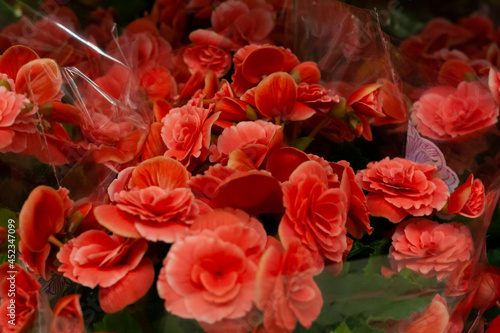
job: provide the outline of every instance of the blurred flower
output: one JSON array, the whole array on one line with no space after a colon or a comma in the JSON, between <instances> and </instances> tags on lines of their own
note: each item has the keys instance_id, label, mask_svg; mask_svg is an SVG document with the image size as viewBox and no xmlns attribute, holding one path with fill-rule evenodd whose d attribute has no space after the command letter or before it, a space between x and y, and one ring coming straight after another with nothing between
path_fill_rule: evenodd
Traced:
<instances>
[{"instance_id":1,"label":"blurred flower","mask_svg":"<svg viewBox=\"0 0 500 333\"><path fill-rule=\"evenodd\" d=\"M436 276L438 280L443 280L453 271L458 267L471 259L473 252L473 244L471 235L469 229L462 224L454 222L442 224L423 218L413 218L398 226L392 237L392 245L389 252L389 258L393 269L399 272L402 268L408 268L426 277L431 277Z\"/></svg>"},{"instance_id":2,"label":"blurred flower","mask_svg":"<svg viewBox=\"0 0 500 333\"><path fill-rule=\"evenodd\" d=\"M432 139L446 141L463 141L469 138L476 137L487 131L492 125L496 124L499 113L499 109L492 96L489 90L484 87L481 82L476 81L472 82L461 82L456 89L452 87L442 86L432 88L424 92L420 98L414 105L412 115L412 120L421 134Z\"/></svg>"},{"instance_id":3,"label":"blurred flower","mask_svg":"<svg viewBox=\"0 0 500 333\"><path fill-rule=\"evenodd\" d=\"M84 322L82 310L80 305L80 301L81 295L77 294L72 294L74 295L69 295L62 298L57 302L53 310L54 314L54 318L51 325L51 333L69 333L73 332L78 333L84 333Z\"/></svg>"},{"instance_id":4,"label":"blurred flower","mask_svg":"<svg viewBox=\"0 0 500 333\"><path fill-rule=\"evenodd\" d=\"M425 310L419 313L413 313L410 318L399 322L399 327L398 332L403 333L414 333L429 332L442 333L449 332L447 329L450 319L450 315L448 311L446 299L437 294L428 306L426 306Z\"/></svg>"}]
</instances>

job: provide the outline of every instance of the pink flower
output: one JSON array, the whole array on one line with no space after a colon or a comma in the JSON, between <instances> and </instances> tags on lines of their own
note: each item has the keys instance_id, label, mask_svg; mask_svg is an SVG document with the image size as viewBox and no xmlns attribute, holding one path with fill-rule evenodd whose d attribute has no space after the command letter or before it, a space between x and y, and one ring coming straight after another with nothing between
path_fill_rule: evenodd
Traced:
<instances>
[{"instance_id":1,"label":"pink flower","mask_svg":"<svg viewBox=\"0 0 500 333\"><path fill-rule=\"evenodd\" d=\"M8 90L5 86L0 86L0 128L2 129L7 128L13 124L16 118L24 107L29 102L24 96Z\"/></svg>"},{"instance_id":2,"label":"pink flower","mask_svg":"<svg viewBox=\"0 0 500 333\"><path fill-rule=\"evenodd\" d=\"M255 8L250 8L246 3L241 1L229 0L221 4L212 12L211 21L213 29L218 33L224 36L229 36L230 39L239 44L262 44L274 27L275 15L271 6L267 5L253 6Z\"/></svg>"},{"instance_id":3,"label":"pink flower","mask_svg":"<svg viewBox=\"0 0 500 333\"><path fill-rule=\"evenodd\" d=\"M193 193L186 187L190 174L180 163L170 158L160 156L145 161L133 169L126 168L111 185L108 190L112 204L96 207L94 211L95 216L101 225L118 234L127 237L139 238L143 237L151 241L162 241L171 243L185 235L195 217L209 208L199 201L195 199Z\"/></svg>"},{"instance_id":4,"label":"pink flower","mask_svg":"<svg viewBox=\"0 0 500 333\"><path fill-rule=\"evenodd\" d=\"M161 137L167 148L165 156L173 157L187 167L194 161L204 161L208 155L211 136L211 127L218 117L219 113L212 114L212 108L208 109L187 105L180 108L174 108L162 119L163 125L161 132Z\"/></svg>"},{"instance_id":5,"label":"pink flower","mask_svg":"<svg viewBox=\"0 0 500 333\"><path fill-rule=\"evenodd\" d=\"M297 319L306 328L310 328L311 324L318 316L323 304L322 294L312 276L319 274L322 269L312 260L313 254L298 241L291 243L285 252L282 246L274 239L269 239L270 245L263 255L259 265L256 284L256 303L258 308L264 311L264 328L269 332L292 332L296 326Z\"/></svg>"},{"instance_id":6,"label":"pink flower","mask_svg":"<svg viewBox=\"0 0 500 333\"><path fill-rule=\"evenodd\" d=\"M211 162L219 162L226 164L230 153L238 148L254 163L256 167L260 166L270 151L277 147L281 146L283 139L283 133L281 127L261 120L256 121L249 121L241 122L234 126L226 128L218 138L217 142L211 145L210 150L211 154L209 158Z\"/></svg>"},{"instance_id":7,"label":"pink flower","mask_svg":"<svg viewBox=\"0 0 500 333\"><path fill-rule=\"evenodd\" d=\"M279 227L279 235L286 249L293 240L298 238L311 252L319 252L327 258L335 262L342 262L343 256L347 249L346 225L348 208L348 199L344 191L338 188L329 188L327 175L323 167L315 161L303 162L291 175L288 182L283 183L283 201L286 210Z\"/></svg>"},{"instance_id":8,"label":"pink flower","mask_svg":"<svg viewBox=\"0 0 500 333\"><path fill-rule=\"evenodd\" d=\"M378 162L372 162L368 164L367 168L358 172L356 176L356 180L363 190L369 191L366 197L370 215L384 217L394 223L399 223L409 214L416 216L430 215L434 209L440 210L446 203L449 193L448 189L445 183L435 175L436 167L428 164L422 164L399 158L389 159L388 157Z\"/></svg>"},{"instance_id":9,"label":"pink flower","mask_svg":"<svg viewBox=\"0 0 500 333\"><path fill-rule=\"evenodd\" d=\"M266 235L261 223L241 211L229 211L216 211L198 217L193 224L190 235L185 238L174 243L170 249L163 263L163 267L160 272L157 285L160 297L165 300L165 309L178 317L189 318L205 323L212 324L228 319L232 320L242 318L251 310L255 294L255 281L257 270L257 263L264 249L266 241Z\"/></svg>"},{"instance_id":10,"label":"pink flower","mask_svg":"<svg viewBox=\"0 0 500 333\"><path fill-rule=\"evenodd\" d=\"M389 258L393 269L399 272L404 268L410 269L426 277L431 277L436 276L438 280L443 280L452 272L461 265L467 262L472 257L473 251L473 244L470 232L468 228L462 224L454 222L442 224L423 218L414 218L398 226L392 237L392 245L389 252Z\"/></svg>"},{"instance_id":11,"label":"pink flower","mask_svg":"<svg viewBox=\"0 0 500 333\"><path fill-rule=\"evenodd\" d=\"M492 125L496 124L499 113L499 109L492 96L489 90L483 86L481 82L475 81L473 82L461 82L456 89L452 87L444 87L444 86L432 88L423 93L419 100L414 105L412 116L412 120L416 125L419 132L423 135L433 139L445 141L462 141L468 138L480 135L489 129Z\"/></svg>"},{"instance_id":12,"label":"pink flower","mask_svg":"<svg viewBox=\"0 0 500 333\"><path fill-rule=\"evenodd\" d=\"M100 287L99 292L100 304L104 311L109 313L116 312L133 303L143 296L148 291L154 280L154 269L151 262L148 258L143 258L148 246L146 240L127 239L118 235L110 235L100 230L89 230L71 240L61 248L57 256L61 264L58 270L66 277L84 286L91 288Z\"/></svg>"},{"instance_id":13,"label":"pink flower","mask_svg":"<svg viewBox=\"0 0 500 333\"><path fill-rule=\"evenodd\" d=\"M184 51L183 57L185 62L188 66L192 74L198 71L205 75L210 70L214 71L218 78L224 77L231 65L231 55L225 50L216 46L210 45L195 45L188 48Z\"/></svg>"}]
</instances>

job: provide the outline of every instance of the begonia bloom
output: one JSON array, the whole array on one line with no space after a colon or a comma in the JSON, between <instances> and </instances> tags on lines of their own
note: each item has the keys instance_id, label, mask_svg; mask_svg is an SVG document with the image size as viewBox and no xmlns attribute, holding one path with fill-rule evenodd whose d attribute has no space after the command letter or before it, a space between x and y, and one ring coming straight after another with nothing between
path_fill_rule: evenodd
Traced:
<instances>
[{"instance_id":1,"label":"begonia bloom","mask_svg":"<svg viewBox=\"0 0 500 333\"><path fill-rule=\"evenodd\" d=\"M475 137L487 131L492 125L496 124L499 113L499 108L488 89L484 87L482 83L478 81L472 82L461 82L457 88L445 86L434 87L424 92L420 98L413 106L412 120L421 134L432 139L444 141L463 141L468 138Z\"/></svg>"},{"instance_id":2,"label":"begonia bloom","mask_svg":"<svg viewBox=\"0 0 500 333\"><path fill-rule=\"evenodd\" d=\"M187 167L194 161L204 161L208 155L211 135L211 127L218 117L218 113L212 115L212 108L208 109L187 105L180 108L174 108L162 119L163 125L161 132L161 137L167 148L165 156L173 157Z\"/></svg>"},{"instance_id":3,"label":"begonia bloom","mask_svg":"<svg viewBox=\"0 0 500 333\"><path fill-rule=\"evenodd\" d=\"M322 294L312 277L320 272L323 267L317 267L317 263L312 260L313 254L298 241L291 243L286 251L282 248L281 244L272 242L263 255L259 265L256 283L256 303L259 309L264 310L264 326L268 332L292 332L296 326L297 319L305 328L310 328L312 322L319 316L323 303Z\"/></svg>"},{"instance_id":4,"label":"begonia bloom","mask_svg":"<svg viewBox=\"0 0 500 333\"><path fill-rule=\"evenodd\" d=\"M268 153L282 144L283 140L283 133L281 127L261 120L241 122L234 126L226 128L218 138L216 143L212 144L210 147L211 154L209 158L211 162L219 162L226 164L230 153L236 149L241 149L254 163L257 167L261 165Z\"/></svg>"},{"instance_id":5,"label":"begonia bloom","mask_svg":"<svg viewBox=\"0 0 500 333\"><path fill-rule=\"evenodd\" d=\"M435 175L436 167L431 165L418 163L409 160L398 158L391 159L387 157L379 162L372 162L368 164L366 169L358 171L356 179L361 188L369 192L366 196L369 209L372 216L384 217L394 223L399 223L408 215L421 216L430 215L435 209L440 210L446 203L449 193L445 182Z\"/></svg>"},{"instance_id":6,"label":"begonia bloom","mask_svg":"<svg viewBox=\"0 0 500 333\"><path fill-rule=\"evenodd\" d=\"M160 297L165 300L165 309L173 314L183 318L191 318L203 323L213 324L227 319L231 320L242 318L251 310L255 294L255 281L257 270L257 261L264 249L265 243L265 232L259 222L240 211L215 211L208 214L199 216L193 224L193 231L189 236L173 244L164 261L158 280L157 286Z\"/></svg>"},{"instance_id":7,"label":"begonia bloom","mask_svg":"<svg viewBox=\"0 0 500 333\"><path fill-rule=\"evenodd\" d=\"M408 268L426 277L431 277L436 276L438 280L443 280L449 275L458 267L471 259L474 250L471 234L468 228L464 225L459 223L453 222L441 224L424 218L413 218L404 223L399 225L392 237L392 245L389 252L389 259L394 270L399 271L404 268Z\"/></svg>"},{"instance_id":8,"label":"begonia bloom","mask_svg":"<svg viewBox=\"0 0 500 333\"><path fill-rule=\"evenodd\" d=\"M343 255L347 248L346 223L347 219L348 203L347 195L340 188L328 188L328 179L323 167L315 161L309 161L303 163L292 173L288 182L283 183L283 201L286 210L279 227L279 235L286 249L294 239L298 239L311 251L320 253L330 260L336 262L342 262Z\"/></svg>"},{"instance_id":9,"label":"begonia bloom","mask_svg":"<svg viewBox=\"0 0 500 333\"><path fill-rule=\"evenodd\" d=\"M112 205L103 205L95 208L94 213L100 224L112 231L125 237L144 238L153 241L173 242L177 239L184 236L195 217L202 212L208 211L206 205L195 199L194 195L186 186L190 175L183 165L169 157L159 156L145 161L135 168L128 168L122 171L118 177L110 186L108 190Z\"/></svg>"}]
</instances>

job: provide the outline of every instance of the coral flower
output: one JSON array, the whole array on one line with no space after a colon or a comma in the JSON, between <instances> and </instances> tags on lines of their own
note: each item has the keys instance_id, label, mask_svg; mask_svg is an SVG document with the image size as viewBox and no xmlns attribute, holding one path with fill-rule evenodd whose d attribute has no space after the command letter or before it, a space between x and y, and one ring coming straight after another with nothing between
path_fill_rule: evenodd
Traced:
<instances>
[{"instance_id":1,"label":"coral flower","mask_svg":"<svg viewBox=\"0 0 500 333\"><path fill-rule=\"evenodd\" d=\"M450 196L447 211L449 213L457 213L466 217L475 218L479 216L484 212L486 199L484 186L481 180L477 179L474 180L472 173L465 183L456 189Z\"/></svg>"},{"instance_id":2,"label":"coral flower","mask_svg":"<svg viewBox=\"0 0 500 333\"><path fill-rule=\"evenodd\" d=\"M348 199L344 191L338 188L329 188L327 175L323 167L315 161L309 161L301 164L291 175L289 181L283 184L283 200L286 210L279 227L280 237L286 247L297 237L311 252L319 252L327 258L335 262L342 262L343 255L347 249L346 225L348 208Z\"/></svg>"},{"instance_id":3,"label":"coral flower","mask_svg":"<svg viewBox=\"0 0 500 333\"><path fill-rule=\"evenodd\" d=\"M165 309L173 314L185 318L191 318L204 323L213 324L223 321L243 318L251 309L255 295L255 281L257 270L257 263L264 249L266 241L266 235L261 223L241 211L225 210L227 211L216 211L198 217L193 224L190 235L185 238L174 243L170 249L163 263L163 267L160 272L157 285L160 297L165 300Z\"/></svg>"},{"instance_id":4,"label":"coral flower","mask_svg":"<svg viewBox=\"0 0 500 333\"><path fill-rule=\"evenodd\" d=\"M154 279L154 269L151 262L148 258L143 258L148 246L146 240L127 239L118 235L110 235L100 230L89 230L76 237L63 246L57 255L57 257L61 263L59 270L66 277L86 287L93 288L100 285L99 294L100 304L104 311L110 313L116 312L133 303L146 294Z\"/></svg>"},{"instance_id":5,"label":"coral flower","mask_svg":"<svg viewBox=\"0 0 500 333\"><path fill-rule=\"evenodd\" d=\"M160 156L145 161L135 168L131 167L122 171L117 178L110 186L108 190L112 205L103 205L95 208L94 214L99 223L112 231L125 237L144 238L153 241L173 242L177 239L184 236L196 215L206 211L207 207L199 201L195 199L193 193L186 187L190 174L180 163L171 158Z\"/></svg>"},{"instance_id":6,"label":"coral flower","mask_svg":"<svg viewBox=\"0 0 500 333\"><path fill-rule=\"evenodd\" d=\"M296 325L297 319L306 328L310 328L311 324L318 316L323 304L322 294L312 277L321 272L322 267L317 267L316 263L312 261L313 254L297 241L293 242L285 252L280 243L274 240L263 255L259 267L256 284L256 303L259 309L264 310L264 326L268 332L292 332Z\"/></svg>"},{"instance_id":7,"label":"coral flower","mask_svg":"<svg viewBox=\"0 0 500 333\"><path fill-rule=\"evenodd\" d=\"M471 259L473 252L473 244L471 235L469 229L464 225L454 222L442 224L423 218L414 218L398 226L392 237L392 245L389 252L389 258L392 266L397 272L406 267L426 277L431 277L436 276L438 280L442 280L447 277L457 268Z\"/></svg>"},{"instance_id":8,"label":"coral flower","mask_svg":"<svg viewBox=\"0 0 500 333\"><path fill-rule=\"evenodd\" d=\"M211 127L218 117L219 113L212 114L212 108L208 109L188 105L182 106L184 107L171 109L167 115L162 119L163 125L161 132L161 137L167 148L165 156L173 157L187 167L194 161L204 161L208 155L211 135Z\"/></svg>"},{"instance_id":9,"label":"coral flower","mask_svg":"<svg viewBox=\"0 0 500 333\"><path fill-rule=\"evenodd\" d=\"M437 294L423 312L412 314L411 318L404 320L399 323L399 332L415 333L426 332L430 332L443 333L448 332L447 327L449 327L450 316L447 305L446 299Z\"/></svg>"},{"instance_id":10,"label":"coral flower","mask_svg":"<svg viewBox=\"0 0 500 333\"><path fill-rule=\"evenodd\" d=\"M211 154L210 159L211 162L221 162L223 165L226 164L229 156L232 151L239 149L254 163L256 167L260 166L270 151L280 146L283 141L283 133L281 127L261 120L258 120L253 122L249 121L245 122L241 122L234 126L226 128L218 138L217 142L210 147Z\"/></svg>"},{"instance_id":11,"label":"coral flower","mask_svg":"<svg viewBox=\"0 0 500 333\"><path fill-rule=\"evenodd\" d=\"M363 190L369 191L366 197L370 215L384 217L394 223L399 223L409 214L416 216L430 215L434 209L440 210L446 203L449 193L445 182L435 175L436 167L431 165L418 163L399 158L390 159L387 157L381 161L368 163L367 169L359 171L356 176L356 180Z\"/></svg>"}]
</instances>

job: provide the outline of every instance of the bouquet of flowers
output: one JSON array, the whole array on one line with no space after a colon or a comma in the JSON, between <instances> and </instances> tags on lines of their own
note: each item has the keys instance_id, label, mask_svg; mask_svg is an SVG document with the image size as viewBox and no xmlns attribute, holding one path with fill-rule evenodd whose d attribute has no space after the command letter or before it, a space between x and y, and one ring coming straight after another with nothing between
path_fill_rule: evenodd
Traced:
<instances>
[{"instance_id":1,"label":"bouquet of flowers","mask_svg":"<svg viewBox=\"0 0 500 333\"><path fill-rule=\"evenodd\" d=\"M2 192L0 196L0 332L11 332L473 332L496 332L500 327L500 250L496 241L500 235L497 220L500 86L499 32L488 17L474 14L453 23L442 18L428 21L422 31L397 43L387 35L401 7L387 13L367 10L333 1L304 2L244 0L162 0L134 3L124 11L97 1L67 2L48 0L33 4L0 0L0 163Z\"/></svg>"}]
</instances>

